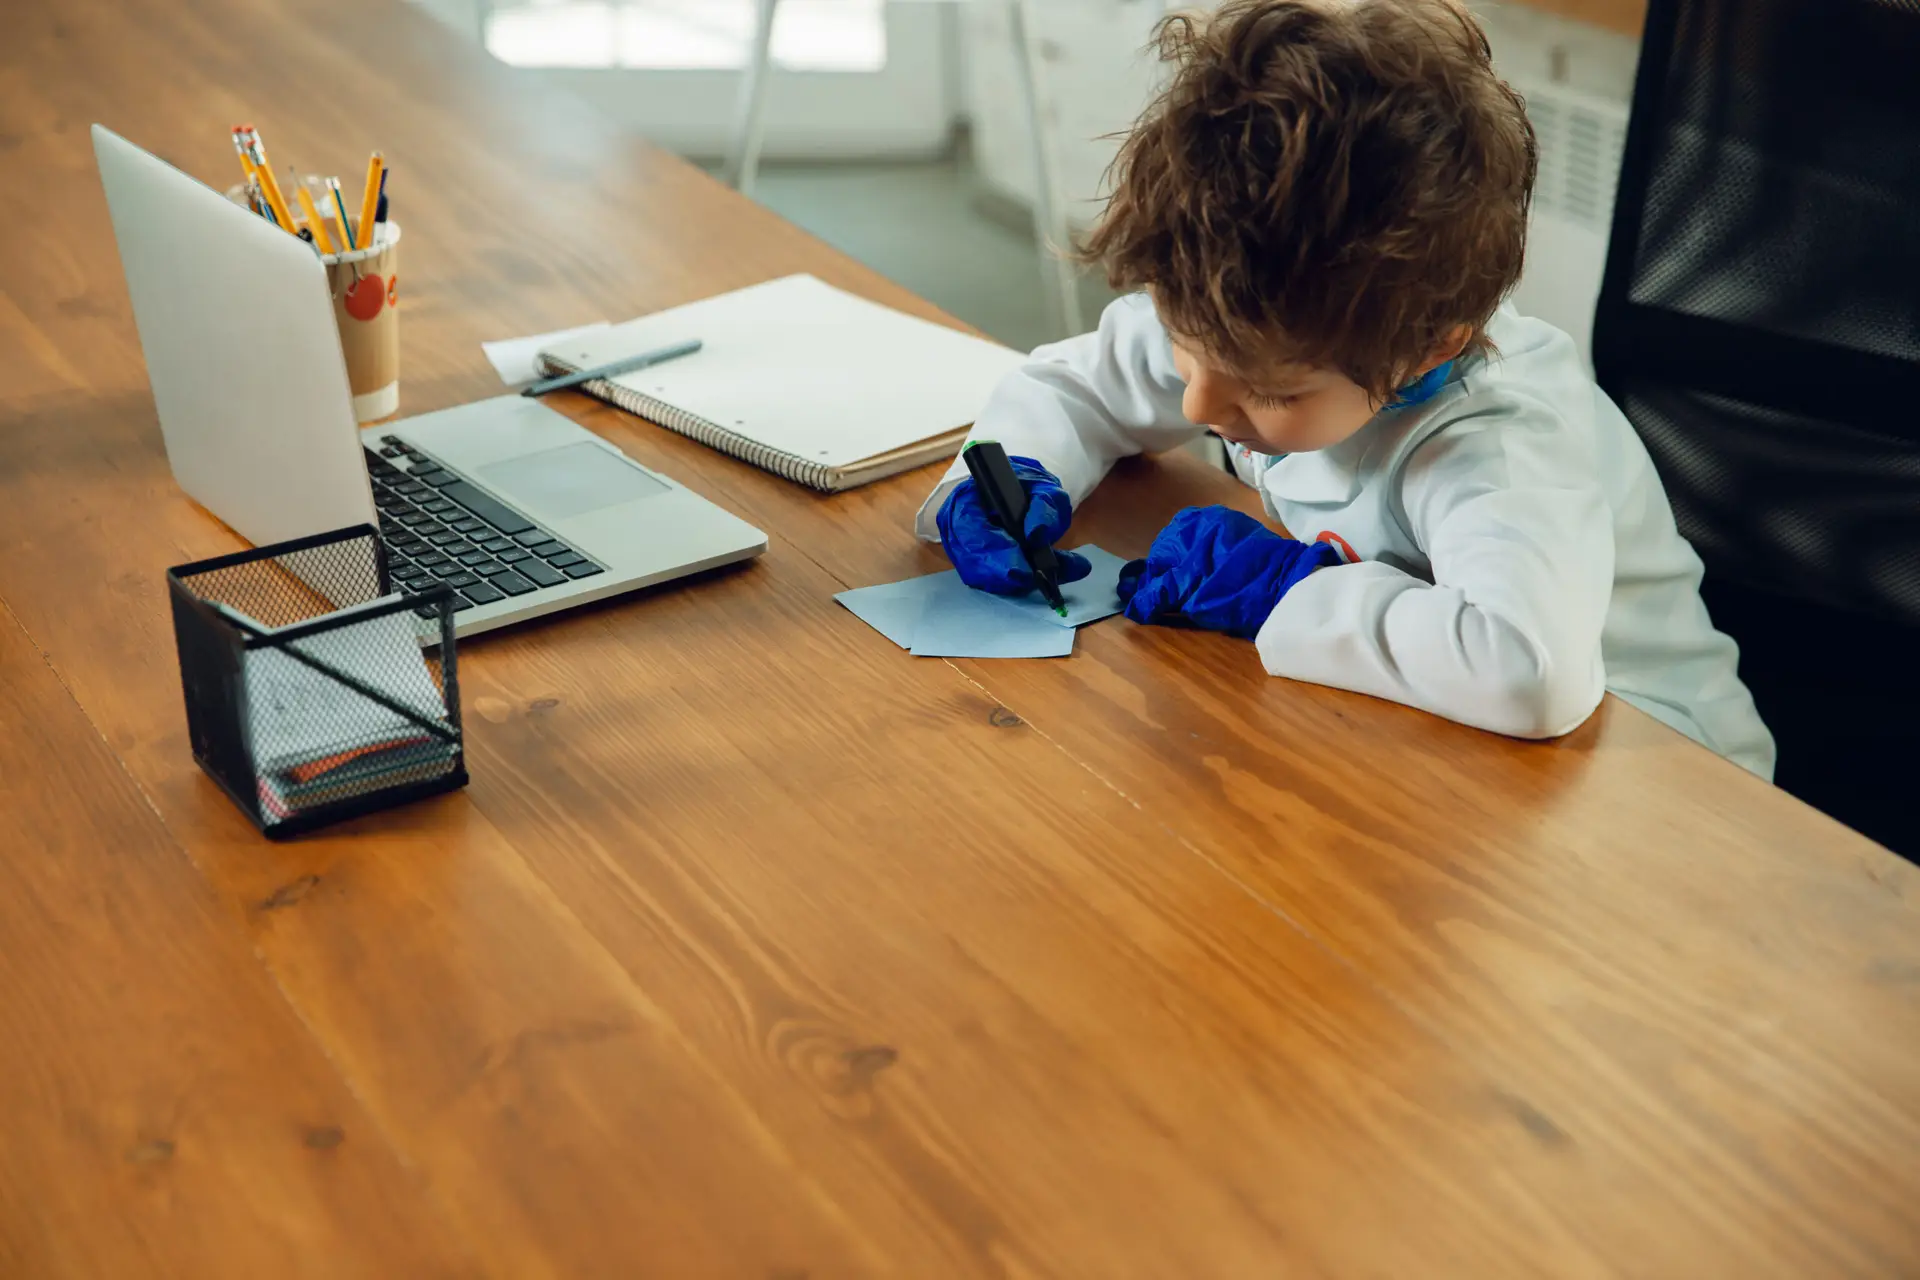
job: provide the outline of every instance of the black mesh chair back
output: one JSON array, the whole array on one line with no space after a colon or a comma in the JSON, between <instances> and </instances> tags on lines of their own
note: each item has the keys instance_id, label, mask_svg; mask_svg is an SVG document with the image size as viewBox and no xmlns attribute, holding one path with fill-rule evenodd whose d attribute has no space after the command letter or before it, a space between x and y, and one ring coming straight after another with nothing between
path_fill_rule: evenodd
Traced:
<instances>
[{"instance_id":1,"label":"black mesh chair back","mask_svg":"<svg viewBox=\"0 0 1920 1280\"><path fill-rule=\"evenodd\" d=\"M1654 0L1650 6L1594 339L1597 375L1648 444L1684 532L1707 564L1705 595L1716 622L1742 645L1742 671L1780 745L1779 784L1910 856L1920 852L1920 810L1908 775L1920 765L1920 367L1920 0Z\"/></svg>"}]
</instances>

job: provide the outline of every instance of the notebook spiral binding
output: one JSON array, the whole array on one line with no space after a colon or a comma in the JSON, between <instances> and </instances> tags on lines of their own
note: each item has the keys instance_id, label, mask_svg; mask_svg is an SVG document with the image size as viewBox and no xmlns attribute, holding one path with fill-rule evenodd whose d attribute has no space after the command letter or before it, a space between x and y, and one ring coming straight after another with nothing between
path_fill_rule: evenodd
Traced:
<instances>
[{"instance_id":1,"label":"notebook spiral binding","mask_svg":"<svg viewBox=\"0 0 1920 1280\"><path fill-rule=\"evenodd\" d=\"M658 424L751 465L822 492L835 493L846 488L839 470L741 436L711 421L605 379L595 379L582 384L580 389L629 413ZM546 377L578 372L578 368L544 353L539 360Z\"/></svg>"}]
</instances>

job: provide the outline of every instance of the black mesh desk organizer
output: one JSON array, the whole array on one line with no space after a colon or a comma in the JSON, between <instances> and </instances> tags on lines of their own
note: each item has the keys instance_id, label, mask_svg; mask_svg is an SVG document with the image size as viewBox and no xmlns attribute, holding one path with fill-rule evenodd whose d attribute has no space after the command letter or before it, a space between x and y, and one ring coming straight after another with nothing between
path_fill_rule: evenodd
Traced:
<instances>
[{"instance_id":1,"label":"black mesh desk organizer","mask_svg":"<svg viewBox=\"0 0 1920 1280\"><path fill-rule=\"evenodd\" d=\"M1920 169L1920 0L1653 0L1649 11L1593 343L1598 377L1643 437L1661 474L1681 528L1707 565L1703 593L1716 624L1741 643L1741 672L1779 744L1778 784L1909 856L1920 855L1920 816L1907 774L1920 759Z\"/></svg>"},{"instance_id":2,"label":"black mesh desk organizer","mask_svg":"<svg viewBox=\"0 0 1920 1280\"><path fill-rule=\"evenodd\" d=\"M372 527L361 526L173 568L168 578L191 744L197 762L269 837L277 839L466 785L451 589L441 586L395 599L384 550Z\"/></svg>"}]
</instances>

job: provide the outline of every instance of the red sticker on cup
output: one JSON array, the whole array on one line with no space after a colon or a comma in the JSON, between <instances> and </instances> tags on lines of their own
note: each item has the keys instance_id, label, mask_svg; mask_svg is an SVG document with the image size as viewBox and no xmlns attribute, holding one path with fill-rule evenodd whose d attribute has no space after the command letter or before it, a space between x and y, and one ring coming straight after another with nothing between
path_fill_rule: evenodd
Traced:
<instances>
[{"instance_id":1,"label":"red sticker on cup","mask_svg":"<svg viewBox=\"0 0 1920 1280\"><path fill-rule=\"evenodd\" d=\"M345 309L351 317L364 321L371 321L376 317L387 297L387 281L377 274L368 274L355 281L345 292L343 300Z\"/></svg>"}]
</instances>

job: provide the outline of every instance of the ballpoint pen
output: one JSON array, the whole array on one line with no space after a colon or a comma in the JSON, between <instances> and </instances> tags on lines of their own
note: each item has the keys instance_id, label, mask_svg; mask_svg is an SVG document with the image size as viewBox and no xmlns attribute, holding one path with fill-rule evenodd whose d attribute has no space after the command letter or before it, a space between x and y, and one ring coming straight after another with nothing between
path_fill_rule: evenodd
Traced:
<instances>
[{"instance_id":1,"label":"ballpoint pen","mask_svg":"<svg viewBox=\"0 0 1920 1280\"><path fill-rule=\"evenodd\" d=\"M533 383L522 390L522 396L537 397L552 391L568 388L588 381L613 377L695 353L702 348L703 343L696 339L649 351L618 361Z\"/></svg>"}]
</instances>

